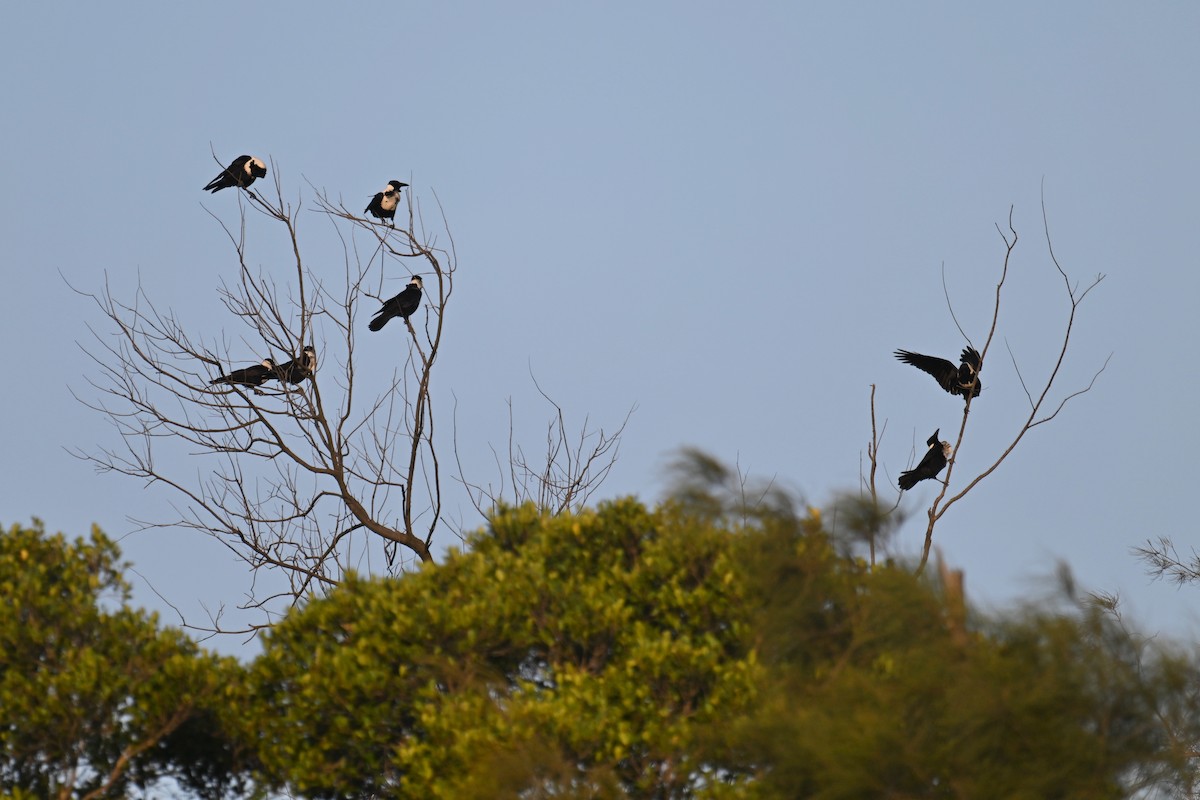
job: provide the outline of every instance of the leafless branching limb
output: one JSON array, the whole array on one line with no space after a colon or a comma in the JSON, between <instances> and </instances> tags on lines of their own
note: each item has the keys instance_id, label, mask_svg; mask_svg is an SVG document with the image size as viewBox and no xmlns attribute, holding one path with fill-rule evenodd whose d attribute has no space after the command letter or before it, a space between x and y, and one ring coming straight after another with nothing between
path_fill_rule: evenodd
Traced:
<instances>
[{"instance_id":1,"label":"leafless branching limb","mask_svg":"<svg viewBox=\"0 0 1200 800\"><path fill-rule=\"evenodd\" d=\"M877 474L879 466L879 451L887 426L886 419L881 429L877 424L875 399L877 386L872 383L870 397L871 439L867 447L867 455L869 466L866 476L862 475L860 462L860 476L859 501L867 505L872 513L863 516L871 522L865 531L867 538L870 563L873 567L876 562L876 550L880 537L884 532L884 524L898 509L901 497L898 492L895 502L888 508L880 504L877 482ZM895 525L888 525L889 529Z\"/></svg>"},{"instance_id":2,"label":"leafless branching limb","mask_svg":"<svg viewBox=\"0 0 1200 800\"><path fill-rule=\"evenodd\" d=\"M497 471L497 482L484 484L466 477L456 434L454 447L459 480L465 488L475 510L483 517L491 515L500 504L517 505L530 502L554 515L580 510L606 479L618 460L622 435L636 407L632 407L616 428L607 432L602 428L590 428L590 418L585 417L576 434L569 430L563 409L541 386L531 372L531 378L537 391L552 409L545 430L544 455L536 459L528 456L524 446L518 442L511 398L509 402L509 433L506 454L502 457L492 449Z\"/></svg>"},{"instance_id":3,"label":"leafless branching limb","mask_svg":"<svg viewBox=\"0 0 1200 800\"><path fill-rule=\"evenodd\" d=\"M776 476L765 479L754 479L738 464L732 469L713 457L694 447L685 447L680 449L668 467L669 480L667 495L671 503L690 513L697 513L705 519L718 520L733 528L744 527L767 518L798 519L797 494L779 485ZM809 513L820 513L810 508Z\"/></svg>"},{"instance_id":4,"label":"leafless branching limb","mask_svg":"<svg viewBox=\"0 0 1200 800\"><path fill-rule=\"evenodd\" d=\"M193 712L194 706L190 701L174 710L161 726L136 743L127 746L121 752L100 786L82 796L82 800L95 800L108 794L129 767L131 761L157 745L186 721ZM73 796L78 796L73 786L64 785L59 793L59 797L67 800Z\"/></svg>"},{"instance_id":5,"label":"leafless branching limb","mask_svg":"<svg viewBox=\"0 0 1200 800\"><path fill-rule=\"evenodd\" d=\"M1154 540L1147 540L1144 546L1133 547L1134 554L1146 563L1148 572L1154 579L1167 579L1181 586L1187 584L1200 582L1200 555L1193 549L1189 556L1182 556L1178 551L1173 541L1168 537L1159 537Z\"/></svg>"},{"instance_id":6,"label":"leafless branching limb","mask_svg":"<svg viewBox=\"0 0 1200 800\"><path fill-rule=\"evenodd\" d=\"M342 275L333 281L325 264L318 272L303 258L298 230L302 203L285 200L278 167L272 161L273 193L236 191L239 215L232 226L212 211L232 246L237 268L217 286L217 295L237 333L217 324L202 332L149 297L140 282L131 300L119 300L108 283L96 294L76 289L94 301L104 320L85 349L100 373L88 381L95 394L75 395L110 421L118 433L116 445L79 453L100 471L121 474L172 490L177 517L166 521L139 521L144 528L186 527L217 538L258 575L242 607L262 610L266 619L307 593L336 585L345 571L384 546L399 547L422 561L432 560L431 547L441 516L441 488L431 384L456 270L454 245L439 203L436 228L446 236L444 248L426 225L419 202L409 199L407 226L383 226L356 215L317 192L317 205L342 252ZM373 348L386 342L393 357L372 357L373 370L357 370L359 310L363 297L379 297L385 280L420 272L426 278L422 308L407 321L371 335ZM278 366L301 357L305 345L316 346L317 371L289 382L282 366L260 387L212 383L217 377L270 356ZM283 253L270 267L254 267L247 255L248 230L253 230L256 245ZM258 581L268 572L283 583ZM254 224L256 214L267 221L265 229Z\"/></svg>"}]
</instances>

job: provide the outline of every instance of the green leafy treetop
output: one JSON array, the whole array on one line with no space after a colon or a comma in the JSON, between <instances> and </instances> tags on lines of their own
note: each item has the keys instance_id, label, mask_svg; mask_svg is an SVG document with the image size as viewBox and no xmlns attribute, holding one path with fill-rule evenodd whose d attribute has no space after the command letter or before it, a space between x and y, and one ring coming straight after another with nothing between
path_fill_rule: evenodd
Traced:
<instances>
[{"instance_id":1,"label":"green leafy treetop","mask_svg":"<svg viewBox=\"0 0 1200 800\"><path fill-rule=\"evenodd\" d=\"M833 537L815 510L800 516L778 497L755 510L719 497L694 495L652 511L632 499L603 504L593 511L550 517L529 506L501 510L470 543L470 551L400 579L356 580L295 612L272 632L253 670L245 713L263 761L264 780L306 797L545 798L856 798L869 797L1122 798L1151 787L1187 794L1192 783L1191 744L1197 737L1195 662L1137 642L1112 616L1083 603L992 618L966 615L961 598L907 569L872 566L853 552L863 538L850 530Z\"/></svg>"},{"instance_id":2,"label":"green leafy treetop","mask_svg":"<svg viewBox=\"0 0 1200 800\"><path fill-rule=\"evenodd\" d=\"M874 566L860 552L881 543L875 514L838 512L837 533L816 509L801 511L781 492L714 489L729 476L711 464L704 477L655 510L629 498L554 517L528 506L500 509L462 552L398 578L356 579L293 609L267 636L262 654L246 667L206 655L177 631L160 629L154 616L129 610L116 547L96 531L89 543L45 536L38 526L5 533L0 551L0 795L12 797L129 797L163 777L204 798L276 789L296 798L755 798L1097 798L1196 797L1195 755L1200 737L1198 660L1132 634L1111 610L1076 598L1069 586L1040 606L991 616L971 612L954 581L914 577L910 566Z\"/></svg>"},{"instance_id":3,"label":"green leafy treetop","mask_svg":"<svg viewBox=\"0 0 1200 800\"><path fill-rule=\"evenodd\" d=\"M233 751L217 734L214 707L221 703L225 678L239 669L234 662L207 655L180 631L160 628L156 615L128 608L129 586L123 578L119 548L95 527L89 540L46 534L40 521L0 531L0 793L16 798L80 798L125 796L133 788L170 775L205 797L218 797L234 783Z\"/></svg>"},{"instance_id":4,"label":"green leafy treetop","mask_svg":"<svg viewBox=\"0 0 1200 800\"><path fill-rule=\"evenodd\" d=\"M574 515L550 517L529 506L501 511L465 554L452 554L444 564L398 580L354 581L294 614L271 632L253 675L264 762L276 780L312 797L517 797L533 786L573 796L682 795L704 767L688 756L701 727L728 718L752 697L756 666L747 644L742 586L726 532L701 524L683 524L666 511L652 513L630 499Z\"/></svg>"}]
</instances>

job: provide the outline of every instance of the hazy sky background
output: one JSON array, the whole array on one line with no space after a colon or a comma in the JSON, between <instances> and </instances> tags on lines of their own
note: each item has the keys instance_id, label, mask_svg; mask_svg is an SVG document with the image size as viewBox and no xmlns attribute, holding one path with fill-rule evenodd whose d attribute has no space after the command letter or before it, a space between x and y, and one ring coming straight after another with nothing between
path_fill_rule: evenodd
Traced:
<instances>
[{"instance_id":1,"label":"hazy sky background","mask_svg":"<svg viewBox=\"0 0 1200 800\"><path fill-rule=\"evenodd\" d=\"M1198 331L1200 6L1192 3L836 4L702 2L346 4L342 3L10 5L0 25L5 180L0 195L7 286L1 318L7 379L0 395L0 524L43 518L50 529L81 536L93 521L117 538L138 572L136 600L165 610L149 585L189 614L239 602L249 576L221 545L190 532L132 532L128 517L168 518L171 492L95 471L65 451L117 444L111 425L71 396L96 397L83 376L98 374L79 347L105 319L66 285L130 297L139 275L148 294L209 338L238 332L217 303L216 286L237 274L226 236L205 209L236 223L236 196L199 190L216 173L209 153L273 157L287 192L311 200L312 184L358 208L391 177L407 180L424 203L440 197L456 241L460 271L435 387L447 423L451 391L458 399L458 437L469 470L486 480L508 435L507 398L517 408L518 436L536 450L547 409L530 382L530 370L578 424L615 426L636 403L616 468L600 494L661 497L665 466L680 446L696 446L757 476L773 476L817 506L856 484L869 431L869 384L888 427L881 454L891 482L934 427L956 431L961 403L891 356L897 346L952 358L965 345L945 307L941 267L965 331L981 345L1004 250L995 226L1012 214L1019 235L1004 306L956 478L981 470L1009 440L1028 411L1005 342L1032 383L1052 366L1069 307L1042 236L1041 184L1058 259L1076 281L1109 276L1082 306L1056 398L1083 386L1112 352L1094 390L1028 436L1008 461L941 521L937 542L977 602L991 605L1037 594L1062 558L1085 588L1121 593L1129 612L1153 631L1194 632L1200 591L1150 583L1129 547L1162 534L1190 549L1196 537L1197 376L1188 359ZM923 483L904 500L913 517L895 544L899 553L916 553L933 484ZM304 211L301 234L337 278L342 267L322 219ZM384 345L362 339L359 358L390 359ZM471 506L454 496L449 513L474 528ZM250 238L278 235L263 218L250 217Z\"/></svg>"}]
</instances>

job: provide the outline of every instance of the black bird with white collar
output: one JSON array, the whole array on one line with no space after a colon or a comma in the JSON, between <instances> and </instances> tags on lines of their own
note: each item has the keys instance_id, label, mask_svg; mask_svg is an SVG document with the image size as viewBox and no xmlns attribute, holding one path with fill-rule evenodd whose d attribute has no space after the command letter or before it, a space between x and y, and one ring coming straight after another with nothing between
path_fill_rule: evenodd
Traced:
<instances>
[{"instance_id":1,"label":"black bird with white collar","mask_svg":"<svg viewBox=\"0 0 1200 800\"><path fill-rule=\"evenodd\" d=\"M266 165L261 159L248 155L241 155L204 187L204 191L216 192L226 188L236 187L247 189L256 179L265 177L267 173Z\"/></svg>"},{"instance_id":2,"label":"black bird with white collar","mask_svg":"<svg viewBox=\"0 0 1200 800\"><path fill-rule=\"evenodd\" d=\"M369 324L370 331L380 331L389 320L395 317L400 317L406 321L419 308L422 296L423 281L419 276L414 275L408 285L402 292L386 301Z\"/></svg>"},{"instance_id":3,"label":"black bird with white collar","mask_svg":"<svg viewBox=\"0 0 1200 800\"><path fill-rule=\"evenodd\" d=\"M900 489L909 490L922 480L933 479L946 467L951 451L951 445L946 441L939 441L940 427L927 441L929 448L917 467L911 470L901 472L898 482Z\"/></svg>"},{"instance_id":4,"label":"black bird with white collar","mask_svg":"<svg viewBox=\"0 0 1200 800\"><path fill-rule=\"evenodd\" d=\"M401 189L409 185L393 179L387 185L384 191L375 194L363 213L369 213L378 219L385 220L390 224L394 224L394 217L399 202Z\"/></svg>"},{"instance_id":5,"label":"black bird with white collar","mask_svg":"<svg viewBox=\"0 0 1200 800\"><path fill-rule=\"evenodd\" d=\"M312 345L305 345L299 357L277 367L272 376L283 382L294 384L299 384L314 375L317 367L317 359L315 349Z\"/></svg>"}]
</instances>

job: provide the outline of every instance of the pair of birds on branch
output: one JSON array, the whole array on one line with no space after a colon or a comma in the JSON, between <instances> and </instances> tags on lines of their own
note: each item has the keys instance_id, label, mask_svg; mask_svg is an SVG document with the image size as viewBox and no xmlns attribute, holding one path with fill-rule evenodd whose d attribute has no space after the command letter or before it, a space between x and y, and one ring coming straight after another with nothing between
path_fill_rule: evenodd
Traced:
<instances>
[{"instance_id":1,"label":"pair of birds on branch","mask_svg":"<svg viewBox=\"0 0 1200 800\"><path fill-rule=\"evenodd\" d=\"M316 351L312 345L307 345L302 349L301 356L278 366L271 358L265 359L259 364L233 371L210 381L210 385L220 384L239 385L254 389L258 394L258 387L273 379L296 385L315 374L317 363Z\"/></svg>"},{"instance_id":2,"label":"pair of birds on branch","mask_svg":"<svg viewBox=\"0 0 1200 800\"><path fill-rule=\"evenodd\" d=\"M979 396L982 386L978 376L982 365L981 355L972 347L966 347L961 353L959 366L945 359L904 350L895 351L896 358L931 375L946 392L956 396L961 396L966 400ZM951 452L951 445L946 441L939 441L940 428L926 441L929 448L916 468L901 473L898 483L902 490L912 489L919 481L935 478L947 465Z\"/></svg>"},{"instance_id":3,"label":"pair of birds on branch","mask_svg":"<svg viewBox=\"0 0 1200 800\"><path fill-rule=\"evenodd\" d=\"M236 187L247 190L259 178L264 178L267 173L266 165L262 159L249 155L241 155L235 159L220 173L205 186L203 190L215 193L223 189ZM408 184L392 179L382 191L375 194L363 213L370 213L378 219L393 223L401 192Z\"/></svg>"},{"instance_id":4,"label":"pair of birds on branch","mask_svg":"<svg viewBox=\"0 0 1200 800\"><path fill-rule=\"evenodd\" d=\"M224 383L252 388L257 392L259 387L273 379L293 384L299 384L314 374L317 362L315 348L309 344L303 348L301 357L278 366L270 357L256 365L236 370L210 381L210 385ZM400 317L406 321L419 307L422 295L422 279L415 274L408 285L402 292L386 301L369 324L369 329L374 332L380 330L393 318Z\"/></svg>"}]
</instances>

